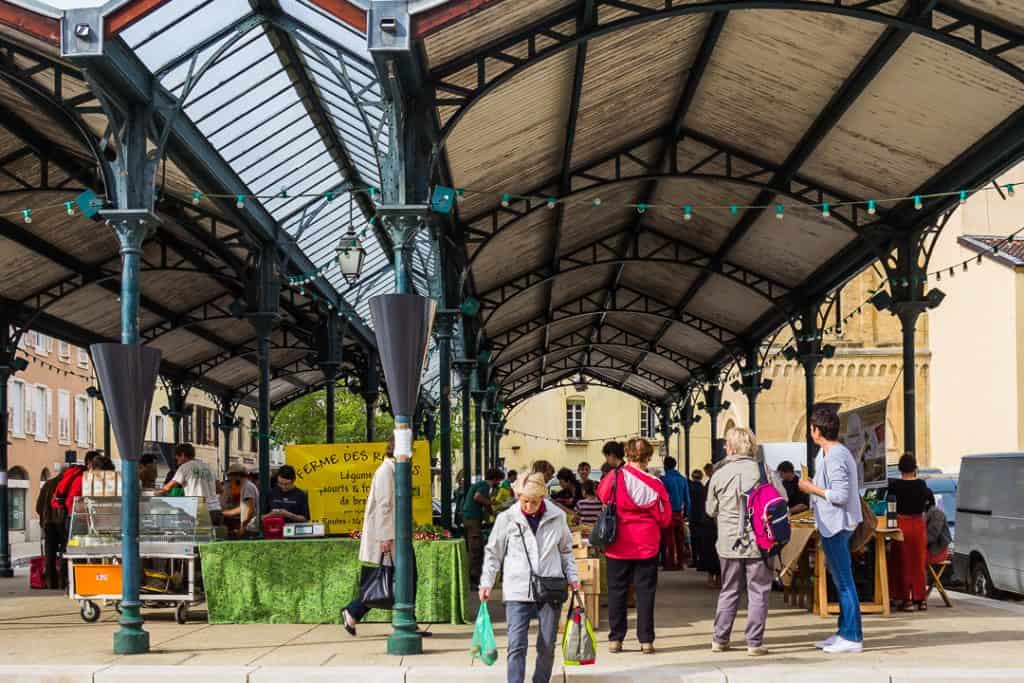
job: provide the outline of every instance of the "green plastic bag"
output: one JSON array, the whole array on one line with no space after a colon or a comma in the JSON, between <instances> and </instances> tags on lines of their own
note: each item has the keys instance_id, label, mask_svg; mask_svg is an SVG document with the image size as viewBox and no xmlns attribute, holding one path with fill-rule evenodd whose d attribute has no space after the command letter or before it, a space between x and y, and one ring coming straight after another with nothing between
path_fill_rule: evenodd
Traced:
<instances>
[{"instance_id":1,"label":"green plastic bag","mask_svg":"<svg viewBox=\"0 0 1024 683\"><path fill-rule=\"evenodd\" d=\"M596 661L596 651L597 647L596 638L591 624L588 619L579 593L574 591L570 600L568 616L563 637L563 662L567 666L593 665Z\"/></svg>"},{"instance_id":2,"label":"green plastic bag","mask_svg":"<svg viewBox=\"0 0 1024 683\"><path fill-rule=\"evenodd\" d=\"M493 665L498 657L497 647L493 629L486 602L482 602L475 622L471 647L471 660L479 659L489 666Z\"/></svg>"}]
</instances>

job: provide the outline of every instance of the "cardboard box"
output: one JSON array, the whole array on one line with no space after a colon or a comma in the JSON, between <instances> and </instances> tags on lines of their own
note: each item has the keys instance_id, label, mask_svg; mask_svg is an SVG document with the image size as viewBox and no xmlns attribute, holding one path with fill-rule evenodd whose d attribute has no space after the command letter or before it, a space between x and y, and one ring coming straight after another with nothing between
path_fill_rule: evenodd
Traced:
<instances>
[{"instance_id":1,"label":"cardboard box","mask_svg":"<svg viewBox=\"0 0 1024 683\"><path fill-rule=\"evenodd\" d=\"M577 568L581 583L586 587L593 586L593 592L598 592L597 588L600 583L600 568L601 564L599 559L580 559L576 560Z\"/></svg>"}]
</instances>

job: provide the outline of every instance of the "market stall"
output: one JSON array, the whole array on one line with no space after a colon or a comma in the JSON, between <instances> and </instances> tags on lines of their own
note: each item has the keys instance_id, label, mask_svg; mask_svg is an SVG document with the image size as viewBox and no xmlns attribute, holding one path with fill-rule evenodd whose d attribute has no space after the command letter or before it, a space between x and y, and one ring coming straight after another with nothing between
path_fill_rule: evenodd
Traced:
<instances>
[{"instance_id":1,"label":"market stall","mask_svg":"<svg viewBox=\"0 0 1024 683\"><path fill-rule=\"evenodd\" d=\"M792 519L793 533L790 542L783 550L781 579L785 588L785 601L795 606L805 607L822 618L839 613L839 604L828 600L829 581L824 553L811 517L805 516ZM861 595L861 611L865 614L880 614L887 617L890 613L888 569L886 553L886 542L901 542L904 534L897 528L886 528L885 517L880 517L873 538L873 582L870 598Z\"/></svg>"},{"instance_id":2,"label":"market stall","mask_svg":"<svg viewBox=\"0 0 1024 683\"><path fill-rule=\"evenodd\" d=\"M358 558L359 540L350 538L244 541L213 543L202 546L201 553L210 623L340 623L340 611L357 593L361 566ZM467 623L466 597L469 591L468 558L463 539L413 541L418 571L416 614L420 623ZM390 611L372 610L363 621L390 622Z\"/></svg>"}]
</instances>

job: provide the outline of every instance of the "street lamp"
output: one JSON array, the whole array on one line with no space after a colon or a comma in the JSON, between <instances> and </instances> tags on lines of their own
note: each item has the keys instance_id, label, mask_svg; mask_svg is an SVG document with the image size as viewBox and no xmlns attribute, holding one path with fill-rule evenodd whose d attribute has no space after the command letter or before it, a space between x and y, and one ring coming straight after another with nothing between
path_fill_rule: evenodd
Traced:
<instances>
[{"instance_id":1,"label":"street lamp","mask_svg":"<svg viewBox=\"0 0 1024 683\"><path fill-rule=\"evenodd\" d=\"M335 256L343 277L347 283L352 284L359 280L365 258L366 251L355 233L352 217L352 204L350 200L349 205L350 220L347 233L341 237L335 251Z\"/></svg>"}]
</instances>

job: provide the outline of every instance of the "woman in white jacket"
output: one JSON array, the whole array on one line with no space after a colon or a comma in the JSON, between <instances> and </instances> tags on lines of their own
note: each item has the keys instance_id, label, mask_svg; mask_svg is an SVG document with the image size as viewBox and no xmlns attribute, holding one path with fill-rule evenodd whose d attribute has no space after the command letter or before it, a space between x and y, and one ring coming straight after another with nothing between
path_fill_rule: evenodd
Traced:
<instances>
[{"instance_id":1,"label":"woman in white jacket","mask_svg":"<svg viewBox=\"0 0 1024 683\"><path fill-rule=\"evenodd\" d=\"M480 601L485 602L489 599L498 571L502 572L502 593L505 604L508 634L507 679L508 683L521 683L525 680L529 625L534 616L538 619L537 659L533 677L534 683L549 682L554 659L554 651L561 608L560 603L537 603L531 588L531 575L546 577L563 576L572 590L579 590L579 578L572 550L572 537L564 513L550 501L546 501L547 487L542 474L530 474L520 486L518 503L497 517L486 546L479 592Z\"/></svg>"}]
</instances>

